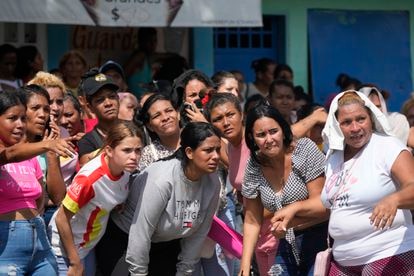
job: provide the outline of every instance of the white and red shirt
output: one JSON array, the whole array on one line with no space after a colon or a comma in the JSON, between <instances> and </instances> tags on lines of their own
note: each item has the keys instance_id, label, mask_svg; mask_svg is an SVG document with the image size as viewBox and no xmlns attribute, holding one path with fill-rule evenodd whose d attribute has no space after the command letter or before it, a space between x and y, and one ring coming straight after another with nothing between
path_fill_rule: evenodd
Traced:
<instances>
[{"instance_id":1,"label":"white and red shirt","mask_svg":"<svg viewBox=\"0 0 414 276\"><path fill-rule=\"evenodd\" d=\"M108 166L104 160L105 155L102 153L82 167L67 190L67 193L62 203L64 207L75 214L70 221L75 245L77 247L80 258L84 258L95 246L103 235L105 231L110 213L112 209L126 200L128 192L129 173L125 172L121 176L117 177L111 175ZM59 256L66 256L64 249L59 236L55 221L56 213L55 213L50 223L50 227L52 231L51 243L55 254Z\"/></svg>"}]
</instances>

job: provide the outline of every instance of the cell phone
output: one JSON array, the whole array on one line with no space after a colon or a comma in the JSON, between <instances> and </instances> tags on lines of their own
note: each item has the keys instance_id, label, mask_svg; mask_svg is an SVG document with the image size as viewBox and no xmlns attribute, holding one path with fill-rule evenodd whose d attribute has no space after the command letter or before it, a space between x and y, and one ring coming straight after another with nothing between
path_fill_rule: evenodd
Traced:
<instances>
[{"instance_id":1,"label":"cell phone","mask_svg":"<svg viewBox=\"0 0 414 276\"><path fill-rule=\"evenodd\" d=\"M195 111L193 107L190 103L185 102L184 104L184 108L187 109L191 109L189 110Z\"/></svg>"}]
</instances>

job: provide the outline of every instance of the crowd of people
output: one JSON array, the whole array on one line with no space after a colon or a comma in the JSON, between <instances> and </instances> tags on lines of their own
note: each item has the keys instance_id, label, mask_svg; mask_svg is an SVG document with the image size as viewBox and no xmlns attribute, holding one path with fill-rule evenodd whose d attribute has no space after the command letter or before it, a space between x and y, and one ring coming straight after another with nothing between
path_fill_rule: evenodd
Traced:
<instances>
[{"instance_id":1,"label":"crowd of people","mask_svg":"<svg viewBox=\"0 0 414 276\"><path fill-rule=\"evenodd\" d=\"M332 96L329 103L314 103L311 96L294 84L294 71L288 66L267 58L252 61L255 80L246 84L240 71L219 71L210 77L173 55L174 66L165 65L154 71L151 65L157 41L153 29L142 28L138 48L124 66L110 59L96 68L90 68L82 53L73 50L63 55L58 68L45 73L41 55L34 46L13 47L7 44L0 46L0 275L197 275L201 276L314 275L315 255L332 245L332 255L328 275L414 275L414 226L411 211L414 207L414 161L410 147L414 146L414 99L407 100L400 113L387 111L386 100L390 93L373 84L364 84L344 74L339 75L337 82L341 91ZM226 244L217 243L208 236L213 220L220 220L243 235L243 247L240 261L230 253Z\"/></svg>"}]
</instances>

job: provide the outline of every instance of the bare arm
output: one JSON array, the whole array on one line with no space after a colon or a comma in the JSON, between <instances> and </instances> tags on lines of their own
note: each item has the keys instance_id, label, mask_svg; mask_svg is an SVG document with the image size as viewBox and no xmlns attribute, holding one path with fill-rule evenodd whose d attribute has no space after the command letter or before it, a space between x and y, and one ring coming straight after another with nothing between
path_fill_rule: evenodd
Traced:
<instances>
[{"instance_id":1,"label":"bare arm","mask_svg":"<svg viewBox=\"0 0 414 276\"><path fill-rule=\"evenodd\" d=\"M74 243L72 230L71 228L70 221L74 214L65 207L61 205L58 210L56 217L56 225L59 233L60 239L66 252L67 256L69 260L69 266L68 275L77 275L81 276L83 273L83 266Z\"/></svg>"},{"instance_id":2,"label":"bare arm","mask_svg":"<svg viewBox=\"0 0 414 276\"><path fill-rule=\"evenodd\" d=\"M64 157L67 157L73 153L74 153L73 145L70 142L70 138L64 138L66 139L46 140L42 141L33 143L26 143L28 142L19 143L9 147L4 147L0 152L0 165L5 165L3 164L18 162L32 158L36 156L44 153L50 150L57 154L59 154Z\"/></svg>"},{"instance_id":3,"label":"bare arm","mask_svg":"<svg viewBox=\"0 0 414 276\"><path fill-rule=\"evenodd\" d=\"M243 249L241 262L239 276L246 276L250 275L250 268L251 262L260 231L261 226L263 218L263 206L260 197L255 198L257 199L245 199L245 218L243 228L244 237L243 238Z\"/></svg>"},{"instance_id":4,"label":"bare arm","mask_svg":"<svg viewBox=\"0 0 414 276\"><path fill-rule=\"evenodd\" d=\"M320 196L324 183L325 177L321 176L311 181L306 185L309 193L309 198L305 200L292 203L277 211L272 219L272 230L277 237L283 237L285 233L286 229L293 227L306 228L310 226L326 220L329 216L329 212L323 205Z\"/></svg>"},{"instance_id":5,"label":"bare arm","mask_svg":"<svg viewBox=\"0 0 414 276\"><path fill-rule=\"evenodd\" d=\"M325 124L327 118L327 114L323 107L318 109L314 110L310 115L301 120L297 122L291 126L292 132L295 137L300 138L306 136L306 134L311 128L317 124Z\"/></svg>"},{"instance_id":6,"label":"bare arm","mask_svg":"<svg viewBox=\"0 0 414 276\"><path fill-rule=\"evenodd\" d=\"M404 150L398 156L391 168L391 173L394 179L399 183L400 187L396 192L389 195L382 199L375 207L370 218L373 226L378 228L391 227L397 211L397 209L414 209L414 160L412 155L408 151Z\"/></svg>"},{"instance_id":7,"label":"bare arm","mask_svg":"<svg viewBox=\"0 0 414 276\"><path fill-rule=\"evenodd\" d=\"M50 198L55 205L59 205L63 199L66 193L66 187L63 178L60 166L59 155L58 157L55 153L50 151L46 153L46 157L48 168L47 172L46 181L47 191Z\"/></svg>"},{"instance_id":8,"label":"bare arm","mask_svg":"<svg viewBox=\"0 0 414 276\"><path fill-rule=\"evenodd\" d=\"M228 141L223 138L221 138L221 145L220 154L220 158L224 166L225 166L227 170L229 166L228 152L227 151L228 145Z\"/></svg>"}]
</instances>

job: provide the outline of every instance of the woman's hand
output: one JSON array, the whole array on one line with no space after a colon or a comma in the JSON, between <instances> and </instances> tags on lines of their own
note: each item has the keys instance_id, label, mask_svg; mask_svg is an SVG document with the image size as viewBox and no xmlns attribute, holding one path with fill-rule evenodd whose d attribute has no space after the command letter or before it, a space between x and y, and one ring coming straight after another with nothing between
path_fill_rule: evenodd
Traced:
<instances>
[{"instance_id":1,"label":"woman's hand","mask_svg":"<svg viewBox=\"0 0 414 276\"><path fill-rule=\"evenodd\" d=\"M201 113L200 109L198 109L194 103L188 103L186 104L191 104L192 108L186 108L185 110L188 118L193 122L208 122L202 113Z\"/></svg>"},{"instance_id":2,"label":"woman's hand","mask_svg":"<svg viewBox=\"0 0 414 276\"><path fill-rule=\"evenodd\" d=\"M276 212L275 213L271 220L272 225L271 230L271 231L275 237L280 238L284 238L287 230L289 228L291 228L291 223L295 216L298 210L296 207L297 203L293 203L291 204L286 206Z\"/></svg>"},{"instance_id":3,"label":"woman's hand","mask_svg":"<svg viewBox=\"0 0 414 276\"><path fill-rule=\"evenodd\" d=\"M75 155L75 147L73 143L70 141L74 138L70 137L67 137L69 138L63 138L51 140L48 140L48 150L56 153L56 154L65 158L72 157Z\"/></svg>"},{"instance_id":4,"label":"woman's hand","mask_svg":"<svg viewBox=\"0 0 414 276\"><path fill-rule=\"evenodd\" d=\"M381 229L381 230L385 228L387 229L391 227L397 211L397 201L394 199L393 194L382 199L375 207L370 217L370 223L377 229Z\"/></svg>"},{"instance_id":5,"label":"woman's hand","mask_svg":"<svg viewBox=\"0 0 414 276\"><path fill-rule=\"evenodd\" d=\"M76 262L71 262L68 268L67 276L83 276L84 270L84 268L80 260Z\"/></svg>"}]
</instances>

